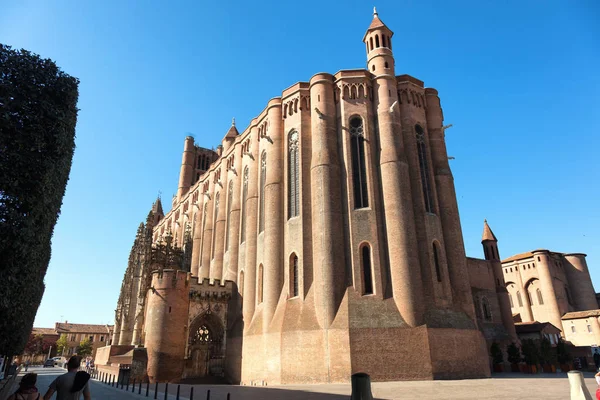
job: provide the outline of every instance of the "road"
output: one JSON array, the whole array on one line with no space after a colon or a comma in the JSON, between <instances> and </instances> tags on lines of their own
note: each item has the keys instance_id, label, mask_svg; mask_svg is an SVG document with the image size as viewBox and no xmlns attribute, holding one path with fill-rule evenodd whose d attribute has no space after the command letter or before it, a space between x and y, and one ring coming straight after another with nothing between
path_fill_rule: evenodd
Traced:
<instances>
[{"instance_id":1,"label":"road","mask_svg":"<svg viewBox=\"0 0 600 400\"><path fill-rule=\"evenodd\" d=\"M517 400L526 399L563 400L569 398L569 383L565 373L532 375L514 374L496 374L490 379L473 379L450 381L374 382L372 387L374 399L442 399L463 400L470 399ZM347 400L350 396L350 384L330 384L328 385L295 385L262 387L223 385L218 386L208 385L194 385L194 400L203 400L207 398L207 390L211 391L210 400L227 400L227 394L231 393L231 400L257 400L274 399L297 400ZM117 400L146 399L144 387L140 395L118 389L96 381L90 381L93 400ZM38 373L38 389L44 394L52 380L65 372L64 368L29 368L30 372ZM597 387L592 373L585 373L585 383L593 397ZM168 400L175 400L177 385L168 385ZM190 385L181 385L181 400L188 400ZM164 400L164 384L160 384L157 399ZM150 390L148 399L154 399L154 392Z\"/></svg>"}]
</instances>

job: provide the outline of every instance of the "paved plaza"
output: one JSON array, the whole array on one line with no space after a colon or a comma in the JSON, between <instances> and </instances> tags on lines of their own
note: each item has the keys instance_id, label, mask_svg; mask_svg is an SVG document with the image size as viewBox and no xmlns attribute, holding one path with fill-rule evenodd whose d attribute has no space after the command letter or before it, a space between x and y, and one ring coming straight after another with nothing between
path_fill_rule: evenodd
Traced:
<instances>
[{"instance_id":1,"label":"paved plaza","mask_svg":"<svg viewBox=\"0 0 600 400\"><path fill-rule=\"evenodd\" d=\"M568 381L565 374L539 374L534 377L520 374L499 374L490 379L459 380L449 381L419 381L374 383L372 386L374 399L509 399L513 400L524 399L563 400L570 398ZM211 390L211 400L225 400L229 392L232 400L282 399L289 400L347 400L350 396L350 384L332 384L330 385L302 385L271 387L267 388L261 387L235 386L224 385L218 386L194 385L194 400L207 399L207 390ZM140 395L129 392L106 385L93 380L91 386L92 398L100 400L123 400L145 398L145 385ZM60 368L31 368L30 372L38 373L38 387L43 395L54 378L66 371ZM586 374L586 383L593 396L597 387L592 374ZM190 385L181 385L181 399L189 399ZM178 385L169 385L168 399L174 400ZM160 385L158 399L164 400L164 385ZM155 394L150 389L148 398L153 399Z\"/></svg>"}]
</instances>

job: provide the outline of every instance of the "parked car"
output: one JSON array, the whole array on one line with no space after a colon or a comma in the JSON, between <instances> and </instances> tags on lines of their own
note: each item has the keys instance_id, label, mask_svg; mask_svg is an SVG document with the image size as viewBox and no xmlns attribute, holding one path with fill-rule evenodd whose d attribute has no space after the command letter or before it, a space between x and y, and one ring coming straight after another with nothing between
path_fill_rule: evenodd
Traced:
<instances>
[{"instance_id":1,"label":"parked car","mask_svg":"<svg viewBox=\"0 0 600 400\"><path fill-rule=\"evenodd\" d=\"M55 360L51 359L49 359L45 361L43 366L44 368L49 367L54 367L55 363Z\"/></svg>"}]
</instances>

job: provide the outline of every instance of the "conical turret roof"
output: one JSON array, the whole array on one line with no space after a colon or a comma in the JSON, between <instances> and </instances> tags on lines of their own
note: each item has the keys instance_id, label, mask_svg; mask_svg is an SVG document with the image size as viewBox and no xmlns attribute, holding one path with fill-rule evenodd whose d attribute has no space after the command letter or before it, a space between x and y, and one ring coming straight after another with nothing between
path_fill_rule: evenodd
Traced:
<instances>
[{"instance_id":1,"label":"conical turret roof","mask_svg":"<svg viewBox=\"0 0 600 400\"><path fill-rule=\"evenodd\" d=\"M164 215L164 214L160 197L158 197L156 201L153 204L152 208L152 212L163 217Z\"/></svg>"},{"instance_id":2,"label":"conical turret roof","mask_svg":"<svg viewBox=\"0 0 600 400\"><path fill-rule=\"evenodd\" d=\"M484 228L482 238L482 242L487 241L497 241L497 239L489 226L487 222L488 221L484 219Z\"/></svg>"},{"instance_id":3,"label":"conical turret roof","mask_svg":"<svg viewBox=\"0 0 600 400\"><path fill-rule=\"evenodd\" d=\"M239 134L239 133L235 125L235 118L232 119L232 124L227 133L225 136L225 139L230 138L236 138Z\"/></svg>"},{"instance_id":4,"label":"conical turret roof","mask_svg":"<svg viewBox=\"0 0 600 400\"><path fill-rule=\"evenodd\" d=\"M374 6L373 15L373 19L365 34L363 38L363 42L370 31L378 29L382 29L387 30L391 37L393 33L383 22L379 17L376 9Z\"/></svg>"}]
</instances>

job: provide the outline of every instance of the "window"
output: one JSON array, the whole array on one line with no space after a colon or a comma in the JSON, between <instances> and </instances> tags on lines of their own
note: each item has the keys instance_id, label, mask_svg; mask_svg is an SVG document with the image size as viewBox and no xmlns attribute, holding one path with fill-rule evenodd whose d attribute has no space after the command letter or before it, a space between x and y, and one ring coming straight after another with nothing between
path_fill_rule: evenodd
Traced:
<instances>
[{"instance_id":1,"label":"window","mask_svg":"<svg viewBox=\"0 0 600 400\"><path fill-rule=\"evenodd\" d=\"M434 261L436 276L438 282L442 282L441 271L439 260L438 247L436 242L434 242L433 245L433 249Z\"/></svg>"},{"instance_id":2,"label":"window","mask_svg":"<svg viewBox=\"0 0 600 400\"><path fill-rule=\"evenodd\" d=\"M292 218L299 215L300 202L299 199L300 195L299 190L299 158L298 151L299 143L298 136L299 136L297 131L293 131L289 134L288 143L288 218Z\"/></svg>"},{"instance_id":3,"label":"window","mask_svg":"<svg viewBox=\"0 0 600 400\"><path fill-rule=\"evenodd\" d=\"M365 143L363 122L362 118L358 116L354 116L349 120L351 139L351 153L352 171L354 195L354 207L355 209L368 207L368 198L366 169L364 143Z\"/></svg>"},{"instance_id":4,"label":"window","mask_svg":"<svg viewBox=\"0 0 600 400\"><path fill-rule=\"evenodd\" d=\"M244 288L244 270L240 271L240 276L239 281L238 292L239 292L241 297L243 298Z\"/></svg>"},{"instance_id":5,"label":"window","mask_svg":"<svg viewBox=\"0 0 600 400\"><path fill-rule=\"evenodd\" d=\"M517 299L519 307L523 307L523 304L520 292L518 290L517 293Z\"/></svg>"},{"instance_id":6,"label":"window","mask_svg":"<svg viewBox=\"0 0 600 400\"><path fill-rule=\"evenodd\" d=\"M214 258L216 243L216 226L218 218L219 205L220 201L220 192L218 192L215 197L214 215L213 220L213 234L212 238L211 255L211 259L215 259Z\"/></svg>"},{"instance_id":7,"label":"window","mask_svg":"<svg viewBox=\"0 0 600 400\"><path fill-rule=\"evenodd\" d=\"M206 222L207 216L207 204L209 203L205 203L204 205L202 221L202 228L201 233L202 237L201 242L202 240L202 244L200 247L200 258L198 259L202 260L203 259L204 241L206 238L204 233L205 229Z\"/></svg>"},{"instance_id":8,"label":"window","mask_svg":"<svg viewBox=\"0 0 600 400\"><path fill-rule=\"evenodd\" d=\"M380 47L379 36L377 35L376 34L375 39L376 48L379 48Z\"/></svg>"},{"instance_id":9,"label":"window","mask_svg":"<svg viewBox=\"0 0 600 400\"><path fill-rule=\"evenodd\" d=\"M373 294L373 286L372 271L370 257L370 246L366 245L362 247L362 261L363 273L364 295Z\"/></svg>"},{"instance_id":10,"label":"window","mask_svg":"<svg viewBox=\"0 0 600 400\"><path fill-rule=\"evenodd\" d=\"M544 304L542 294L540 289L538 288L536 291L538 302L539 305L543 305Z\"/></svg>"},{"instance_id":11,"label":"window","mask_svg":"<svg viewBox=\"0 0 600 400\"><path fill-rule=\"evenodd\" d=\"M386 44L386 36L384 35L382 35L382 47L387 47Z\"/></svg>"},{"instance_id":12,"label":"window","mask_svg":"<svg viewBox=\"0 0 600 400\"><path fill-rule=\"evenodd\" d=\"M260 205L259 214L259 233L264 232L265 218L264 214L265 200L266 173L266 160L267 156L266 152L263 152L261 158L261 173L260 180L261 178L260 187L260 202L259 207Z\"/></svg>"},{"instance_id":13,"label":"window","mask_svg":"<svg viewBox=\"0 0 600 400\"><path fill-rule=\"evenodd\" d=\"M76 335L72 335L71 340L72 341L76 341Z\"/></svg>"},{"instance_id":14,"label":"window","mask_svg":"<svg viewBox=\"0 0 600 400\"><path fill-rule=\"evenodd\" d=\"M576 329L574 325L572 325L571 328L572 333L576 333Z\"/></svg>"},{"instance_id":15,"label":"window","mask_svg":"<svg viewBox=\"0 0 600 400\"><path fill-rule=\"evenodd\" d=\"M257 286L257 303L259 304L263 302L263 266L261 263L259 266L257 278L258 279Z\"/></svg>"},{"instance_id":16,"label":"window","mask_svg":"<svg viewBox=\"0 0 600 400\"><path fill-rule=\"evenodd\" d=\"M587 327L588 333L592 333L592 329L591 325L588 324Z\"/></svg>"},{"instance_id":17,"label":"window","mask_svg":"<svg viewBox=\"0 0 600 400\"><path fill-rule=\"evenodd\" d=\"M370 46L370 50L373 50L374 46L373 44L373 40L372 36L369 40Z\"/></svg>"},{"instance_id":18,"label":"window","mask_svg":"<svg viewBox=\"0 0 600 400\"><path fill-rule=\"evenodd\" d=\"M226 230L226 237L225 235L226 244L225 246L228 251L229 249L229 244L230 240L229 239L230 231L231 211L233 196L233 181L230 181L228 189L227 211L226 214L227 221Z\"/></svg>"},{"instance_id":19,"label":"window","mask_svg":"<svg viewBox=\"0 0 600 400\"><path fill-rule=\"evenodd\" d=\"M416 136L418 156L419 160L421 180L426 211L430 213L433 212L433 200L432 196L430 183L429 178L429 167L428 165L426 148L424 132L422 128L417 124L415 127Z\"/></svg>"},{"instance_id":20,"label":"window","mask_svg":"<svg viewBox=\"0 0 600 400\"><path fill-rule=\"evenodd\" d=\"M526 290L526 294L530 305L533 305L534 304L532 300L531 294L527 288Z\"/></svg>"},{"instance_id":21,"label":"window","mask_svg":"<svg viewBox=\"0 0 600 400\"><path fill-rule=\"evenodd\" d=\"M241 236L240 243L242 243L245 241L246 233L246 201L248 189L248 178L249 170L247 165L244 170L243 177L243 182L242 205L241 228L240 238Z\"/></svg>"},{"instance_id":22,"label":"window","mask_svg":"<svg viewBox=\"0 0 600 400\"><path fill-rule=\"evenodd\" d=\"M89 336L89 341L92 342L93 342L94 338L93 334L92 336Z\"/></svg>"},{"instance_id":23,"label":"window","mask_svg":"<svg viewBox=\"0 0 600 400\"><path fill-rule=\"evenodd\" d=\"M100 342L104 342L104 336L100 336Z\"/></svg>"},{"instance_id":24,"label":"window","mask_svg":"<svg viewBox=\"0 0 600 400\"><path fill-rule=\"evenodd\" d=\"M490 259L487 246L484 246L485 259L488 260Z\"/></svg>"},{"instance_id":25,"label":"window","mask_svg":"<svg viewBox=\"0 0 600 400\"><path fill-rule=\"evenodd\" d=\"M191 344L202 343L207 343L211 341L211 335L210 331L206 325L202 325L197 329L192 338Z\"/></svg>"},{"instance_id":26,"label":"window","mask_svg":"<svg viewBox=\"0 0 600 400\"><path fill-rule=\"evenodd\" d=\"M292 297L296 297L299 296L299 279L298 272L299 274L298 267L298 257L294 254L293 253L290 262L290 268L292 287Z\"/></svg>"},{"instance_id":27,"label":"window","mask_svg":"<svg viewBox=\"0 0 600 400\"><path fill-rule=\"evenodd\" d=\"M482 306L483 316L486 321L490 321L492 320L492 316L489 302L486 297L483 297L482 300Z\"/></svg>"},{"instance_id":28,"label":"window","mask_svg":"<svg viewBox=\"0 0 600 400\"><path fill-rule=\"evenodd\" d=\"M509 292L508 295L511 308L514 308L514 304L512 296Z\"/></svg>"}]
</instances>

